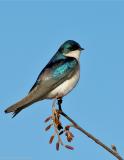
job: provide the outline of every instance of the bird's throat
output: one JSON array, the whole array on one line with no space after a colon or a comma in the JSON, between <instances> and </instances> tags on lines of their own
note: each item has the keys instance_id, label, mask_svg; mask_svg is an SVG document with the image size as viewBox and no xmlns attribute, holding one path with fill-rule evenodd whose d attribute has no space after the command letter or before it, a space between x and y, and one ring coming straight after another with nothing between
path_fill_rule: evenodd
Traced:
<instances>
[{"instance_id":1,"label":"bird's throat","mask_svg":"<svg viewBox=\"0 0 124 160\"><path fill-rule=\"evenodd\" d=\"M74 50L76 51L71 51L67 54L64 55L67 57L73 57L77 59L79 61L81 51L80 53L80 50Z\"/></svg>"}]
</instances>

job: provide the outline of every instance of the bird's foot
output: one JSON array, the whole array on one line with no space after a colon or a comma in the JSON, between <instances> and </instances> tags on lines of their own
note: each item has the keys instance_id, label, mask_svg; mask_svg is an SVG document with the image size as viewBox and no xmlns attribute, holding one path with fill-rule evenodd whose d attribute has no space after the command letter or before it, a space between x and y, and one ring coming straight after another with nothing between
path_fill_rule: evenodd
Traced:
<instances>
[{"instance_id":1,"label":"bird's foot","mask_svg":"<svg viewBox=\"0 0 124 160\"><path fill-rule=\"evenodd\" d=\"M62 111L62 106L61 108L62 102L62 98L58 98L57 101L58 99L58 106L60 111Z\"/></svg>"}]
</instances>

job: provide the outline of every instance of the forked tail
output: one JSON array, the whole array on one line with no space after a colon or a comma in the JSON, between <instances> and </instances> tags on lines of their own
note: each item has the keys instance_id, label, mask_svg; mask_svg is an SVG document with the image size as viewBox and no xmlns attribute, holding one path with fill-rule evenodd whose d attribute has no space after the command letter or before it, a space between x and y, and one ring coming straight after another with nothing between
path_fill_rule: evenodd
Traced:
<instances>
[{"instance_id":1,"label":"forked tail","mask_svg":"<svg viewBox=\"0 0 124 160\"><path fill-rule=\"evenodd\" d=\"M35 102L34 99L33 101L31 95L29 95L27 96L21 100L7 108L5 111L5 113L8 113L13 112L13 117L12 118L16 116L21 110L29 106Z\"/></svg>"}]
</instances>

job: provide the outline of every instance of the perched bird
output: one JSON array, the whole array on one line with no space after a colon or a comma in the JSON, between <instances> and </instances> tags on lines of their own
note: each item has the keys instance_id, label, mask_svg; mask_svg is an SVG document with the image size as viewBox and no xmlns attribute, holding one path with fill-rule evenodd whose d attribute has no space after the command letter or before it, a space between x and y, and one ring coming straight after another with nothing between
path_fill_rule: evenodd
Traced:
<instances>
[{"instance_id":1,"label":"perched bird","mask_svg":"<svg viewBox=\"0 0 124 160\"><path fill-rule=\"evenodd\" d=\"M68 40L62 44L58 50L49 62L43 69L39 75L35 83L26 96L21 100L9 107L5 110L5 113L13 112L13 117L15 117L20 111L36 102L46 99L61 99L73 89L76 85L79 79L80 73L80 66L79 61L81 50L84 50L78 43L72 40Z\"/></svg>"}]
</instances>

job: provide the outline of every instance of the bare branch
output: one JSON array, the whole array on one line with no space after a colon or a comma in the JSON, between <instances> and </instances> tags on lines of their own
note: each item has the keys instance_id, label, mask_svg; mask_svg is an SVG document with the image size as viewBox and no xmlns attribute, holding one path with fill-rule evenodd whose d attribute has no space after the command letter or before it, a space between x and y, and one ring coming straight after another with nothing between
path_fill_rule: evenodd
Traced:
<instances>
[{"instance_id":1,"label":"bare branch","mask_svg":"<svg viewBox=\"0 0 124 160\"><path fill-rule=\"evenodd\" d=\"M116 148L114 145L114 149L112 146L112 149L107 146L98 139L96 138L91 134L85 130L81 127L73 120L61 110L58 110L59 114L60 114L70 121L74 126L74 127L83 133L95 142L102 147L107 151L109 152L119 160L124 160L119 154L115 148Z\"/></svg>"}]
</instances>

